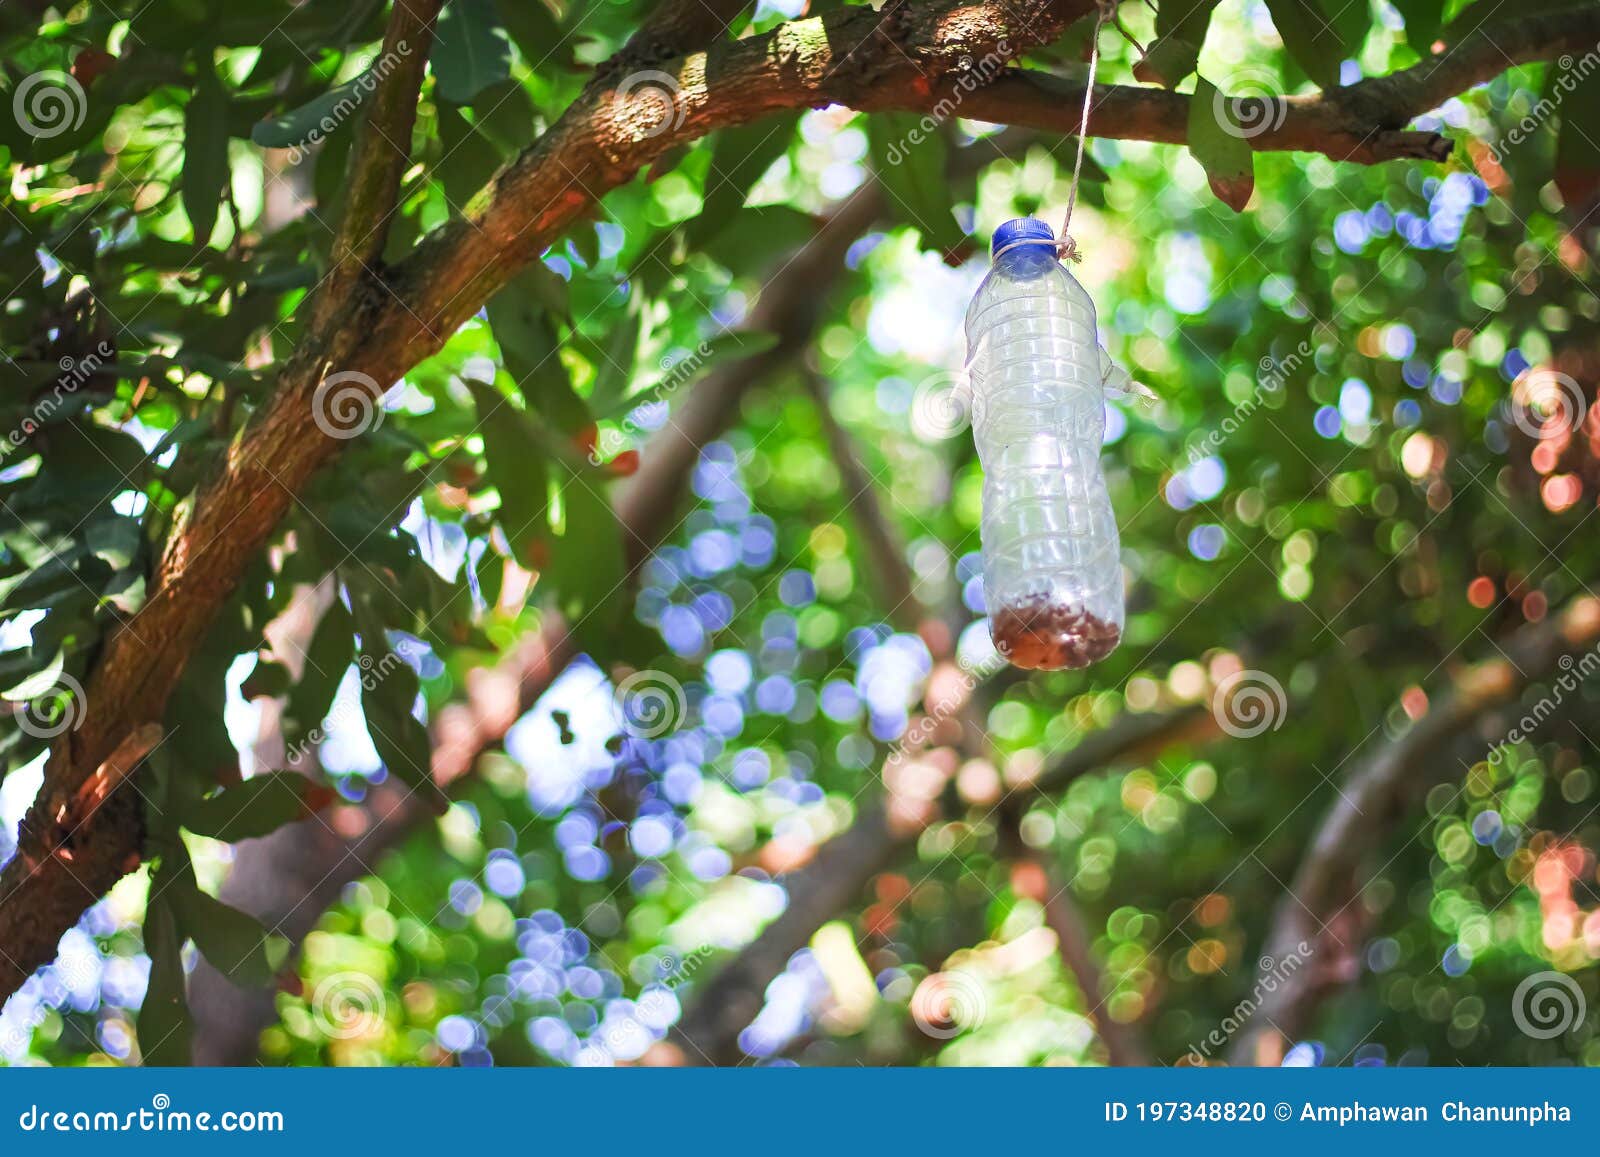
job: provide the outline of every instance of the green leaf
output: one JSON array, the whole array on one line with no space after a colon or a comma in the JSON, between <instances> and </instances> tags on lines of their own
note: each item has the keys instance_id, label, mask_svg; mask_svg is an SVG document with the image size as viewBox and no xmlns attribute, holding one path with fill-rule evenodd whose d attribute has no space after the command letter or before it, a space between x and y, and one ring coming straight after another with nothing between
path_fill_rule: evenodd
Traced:
<instances>
[{"instance_id":1,"label":"green leaf","mask_svg":"<svg viewBox=\"0 0 1600 1157\"><path fill-rule=\"evenodd\" d=\"M524 58L530 65L540 65L561 45L562 37L553 15L541 0L497 0L496 9L502 26L521 51Z\"/></svg>"},{"instance_id":2,"label":"green leaf","mask_svg":"<svg viewBox=\"0 0 1600 1157\"><path fill-rule=\"evenodd\" d=\"M1358 59L1372 23L1371 11L1368 4L1359 0L1348 2L1344 0L1320 0L1325 18L1331 22L1339 37L1342 59Z\"/></svg>"},{"instance_id":3,"label":"green leaf","mask_svg":"<svg viewBox=\"0 0 1600 1157\"><path fill-rule=\"evenodd\" d=\"M1190 101L1188 124L1188 144L1192 154L1205 170L1212 191L1235 211L1243 210L1253 191L1253 152L1231 103L1209 81L1197 76L1195 89Z\"/></svg>"},{"instance_id":4,"label":"green leaf","mask_svg":"<svg viewBox=\"0 0 1600 1157\"><path fill-rule=\"evenodd\" d=\"M255 776L209 797L186 801L174 801L174 819L191 832L230 843L266 835L285 825L308 817L331 796L329 790L294 772L276 771Z\"/></svg>"},{"instance_id":5,"label":"green leaf","mask_svg":"<svg viewBox=\"0 0 1600 1157\"><path fill-rule=\"evenodd\" d=\"M589 406L597 414L611 413L627 395L633 377L642 328L642 294L636 292L631 295L622 318L611 330L609 338L596 352L596 374L589 398Z\"/></svg>"},{"instance_id":6,"label":"green leaf","mask_svg":"<svg viewBox=\"0 0 1600 1157\"><path fill-rule=\"evenodd\" d=\"M48 660L43 652L35 645L0 653L0 698L12 702L27 702L54 686L64 663L64 654L57 648Z\"/></svg>"},{"instance_id":7,"label":"green leaf","mask_svg":"<svg viewBox=\"0 0 1600 1157\"><path fill-rule=\"evenodd\" d=\"M734 272L751 271L769 263L782 254L796 250L816 235L818 226L814 218L788 205L746 207L734 216L732 224L704 245L703 252Z\"/></svg>"},{"instance_id":8,"label":"green leaf","mask_svg":"<svg viewBox=\"0 0 1600 1157\"><path fill-rule=\"evenodd\" d=\"M1350 52L1337 22L1331 19L1317 0L1266 0L1267 8L1289 55L1320 88L1329 89L1338 87L1341 64Z\"/></svg>"},{"instance_id":9,"label":"green leaf","mask_svg":"<svg viewBox=\"0 0 1600 1157\"><path fill-rule=\"evenodd\" d=\"M423 788L425 803L438 804L437 793L431 789L431 747L427 731L412 713L420 687L418 677L396 648L391 647L382 619L372 607L369 597L360 597L356 604L356 620L362 637L359 664L362 693L362 705L370 738L386 769L406 784Z\"/></svg>"},{"instance_id":10,"label":"green leaf","mask_svg":"<svg viewBox=\"0 0 1600 1157\"><path fill-rule=\"evenodd\" d=\"M352 616L337 594L318 623L305 655L305 664L300 679L289 692L285 713L296 725L301 735L319 727L330 708L339 685L346 673L354 656L354 624Z\"/></svg>"},{"instance_id":11,"label":"green leaf","mask_svg":"<svg viewBox=\"0 0 1600 1157\"><path fill-rule=\"evenodd\" d=\"M56 648L52 656L41 668L37 651L31 647L23 651L8 653L7 673L2 681L9 684L0 697L7 701L24 703L37 699L58 686L67 656L62 649ZM63 701L60 706L67 706Z\"/></svg>"},{"instance_id":12,"label":"green leaf","mask_svg":"<svg viewBox=\"0 0 1600 1157\"><path fill-rule=\"evenodd\" d=\"M1580 81L1565 97L1560 106L1561 116L1557 139L1554 180L1569 211L1580 215L1586 213L1595 197L1600 193L1600 85Z\"/></svg>"},{"instance_id":13,"label":"green leaf","mask_svg":"<svg viewBox=\"0 0 1600 1157\"><path fill-rule=\"evenodd\" d=\"M685 353L663 358L658 364L658 372L649 378L639 381L626 397L620 400L600 417L614 417L645 402L669 395L705 374L721 362L756 356L773 348L778 342L777 334L762 330L736 330L719 334Z\"/></svg>"},{"instance_id":14,"label":"green leaf","mask_svg":"<svg viewBox=\"0 0 1600 1157\"><path fill-rule=\"evenodd\" d=\"M1421 56L1426 57L1431 54L1431 45L1438 38L1446 0L1393 0L1394 5L1404 18L1406 40L1411 48Z\"/></svg>"},{"instance_id":15,"label":"green leaf","mask_svg":"<svg viewBox=\"0 0 1600 1157\"><path fill-rule=\"evenodd\" d=\"M546 457L528 416L511 404L501 392L486 384L469 378L465 380L476 406L489 477L498 492L500 504L497 517L515 559L527 569L540 569L543 561L543 545L548 537L549 479Z\"/></svg>"},{"instance_id":16,"label":"green leaf","mask_svg":"<svg viewBox=\"0 0 1600 1157\"><path fill-rule=\"evenodd\" d=\"M516 153L531 143L537 131L538 114L526 89L514 78L490 86L483 90L475 100L473 109L475 129L506 155Z\"/></svg>"},{"instance_id":17,"label":"green leaf","mask_svg":"<svg viewBox=\"0 0 1600 1157\"><path fill-rule=\"evenodd\" d=\"M182 203L193 227L195 243L202 245L207 243L215 226L223 193L229 180L228 133L229 96L218 80L209 59L209 50L199 54L196 85L185 106L184 166L182 177Z\"/></svg>"},{"instance_id":18,"label":"green leaf","mask_svg":"<svg viewBox=\"0 0 1600 1157\"><path fill-rule=\"evenodd\" d=\"M197 949L208 962L234 984L242 988L261 988L269 985L287 957L289 945L285 938L271 934L253 917L220 901L194 886L184 887L174 886L170 899L179 917L181 932L194 940Z\"/></svg>"},{"instance_id":19,"label":"green leaf","mask_svg":"<svg viewBox=\"0 0 1600 1157\"><path fill-rule=\"evenodd\" d=\"M487 308L490 325L501 351L506 370L516 382L528 406L568 435L575 435L593 422L588 406L574 390L565 364L561 361L558 341L548 303L554 300L565 300L565 282L537 261L490 301Z\"/></svg>"},{"instance_id":20,"label":"green leaf","mask_svg":"<svg viewBox=\"0 0 1600 1157\"><path fill-rule=\"evenodd\" d=\"M702 212L687 225L690 244L698 247L728 227L744 204L751 188L777 159L785 153L791 141L798 113L771 119L761 120L723 130L717 136L710 167L705 180Z\"/></svg>"},{"instance_id":21,"label":"green leaf","mask_svg":"<svg viewBox=\"0 0 1600 1157\"><path fill-rule=\"evenodd\" d=\"M502 163L502 155L496 145L465 118L458 107L441 100L436 107L440 144L443 156L434 171L452 202L464 205L484 186Z\"/></svg>"},{"instance_id":22,"label":"green leaf","mask_svg":"<svg viewBox=\"0 0 1600 1157\"><path fill-rule=\"evenodd\" d=\"M93 593L84 578L85 562L89 552L82 545L74 544L69 548L39 564L36 568L21 575L0 581L0 610L8 611L29 608L58 609L78 602Z\"/></svg>"},{"instance_id":23,"label":"green leaf","mask_svg":"<svg viewBox=\"0 0 1600 1157\"><path fill-rule=\"evenodd\" d=\"M1155 27L1157 38L1133 68L1136 78L1147 83L1157 83L1171 89L1194 71L1217 0L1161 0L1156 14Z\"/></svg>"},{"instance_id":24,"label":"green leaf","mask_svg":"<svg viewBox=\"0 0 1600 1157\"><path fill-rule=\"evenodd\" d=\"M98 520L86 527L85 540L88 550L115 570L121 570L131 566L140 555L143 544L142 529L137 519L118 516Z\"/></svg>"},{"instance_id":25,"label":"green leaf","mask_svg":"<svg viewBox=\"0 0 1600 1157\"><path fill-rule=\"evenodd\" d=\"M173 878L166 870L158 870L153 877L143 929L144 946L151 963L146 993L138 1016L137 1031L143 1062L146 1066L176 1066L190 1064L192 1024L186 998L185 975L181 956L182 942L177 914L166 896L165 887Z\"/></svg>"},{"instance_id":26,"label":"green leaf","mask_svg":"<svg viewBox=\"0 0 1600 1157\"><path fill-rule=\"evenodd\" d=\"M260 122L252 127L251 138L258 145L269 148L291 148L303 146L333 135L334 131L345 123L373 92L377 83L369 70L294 109Z\"/></svg>"},{"instance_id":27,"label":"green leaf","mask_svg":"<svg viewBox=\"0 0 1600 1157\"><path fill-rule=\"evenodd\" d=\"M887 195L891 213L921 231L923 247L939 253L951 262L971 247L970 240L955 218L947 177L947 148L940 124L929 115L906 112L877 113L868 118L868 132L875 169Z\"/></svg>"},{"instance_id":28,"label":"green leaf","mask_svg":"<svg viewBox=\"0 0 1600 1157\"><path fill-rule=\"evenodd\" d=\"M598 473L561 470L559 496L563 533L551 546L551 559L540 578L540 587L555 597L555 602L581 644L598 662L606 663L618 657L608 650L618 644L617 634L632 605L632 595L627 583L623 531L607 495L604 476Z\"/></svg>"},{"instance_id":29,"label":"green leaf","mask_svg":"<svg viewBox=\"0 0 1600 1157\"><path fill-rule=\"evenodd\" d=\"M430 60L439 92L444 98L458 105L468 104L484 88L507 79L510 74L510 42L492 0L452 0L440 14Z\"/></svg>"}]
</instances>

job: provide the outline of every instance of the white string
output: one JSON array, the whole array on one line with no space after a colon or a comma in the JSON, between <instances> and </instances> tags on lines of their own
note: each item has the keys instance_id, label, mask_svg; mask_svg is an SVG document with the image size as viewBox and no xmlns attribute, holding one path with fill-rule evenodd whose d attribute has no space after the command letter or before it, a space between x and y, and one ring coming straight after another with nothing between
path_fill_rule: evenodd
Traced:
<instances>
[{"instance_id":1,"label":"white string","mask_svg":"<svg viewBox=\"0 0 1600 1157\"><path fill-rule=\"evenodd\" d=\"M1098 43L1100 35L1107 22L1115 17L1117 0L1097 0L1097 17L1091 36L1091 49L1075 159L1068 200L1056 253L1061 260L1082 261L1075 241L1068 232L1078 193L1085 150L1099 56Z\"/></svg>"}]
</instances>

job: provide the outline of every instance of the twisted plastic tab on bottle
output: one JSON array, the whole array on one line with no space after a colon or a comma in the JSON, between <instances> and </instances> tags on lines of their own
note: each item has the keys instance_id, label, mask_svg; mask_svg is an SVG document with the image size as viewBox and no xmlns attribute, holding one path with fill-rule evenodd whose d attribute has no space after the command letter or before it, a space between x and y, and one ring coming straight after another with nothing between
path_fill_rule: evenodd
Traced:
<instances>
[{"instance_id":1,"label":"twisted plastic tab on bottle","mask_svg":"<svg viewBox=\"0 0 1600 1157\"><path fill-rule=\"evenodd\" d=\"M993 267L976 294L966 318L975 443L985 472L981 529L985 595L992 636L997 649L1018 667L1038 669L1081 668L1105 657L1119 644L1125 622L1119 536L1100 463L1107 383L1127 378L1099 347L1095 308L1088 294L1057 258L1055 237L1046 222L1024 217L999 226L992 240Z\"/></svg>"}]
</instances>

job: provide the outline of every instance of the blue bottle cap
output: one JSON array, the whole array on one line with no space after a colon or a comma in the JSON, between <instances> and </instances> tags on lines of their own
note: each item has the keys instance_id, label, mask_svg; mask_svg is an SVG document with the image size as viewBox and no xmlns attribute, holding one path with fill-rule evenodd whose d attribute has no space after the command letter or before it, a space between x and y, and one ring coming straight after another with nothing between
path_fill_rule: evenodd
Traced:
<instances>
[{"instance_id":1,"label":"blue bottle cap","mask_svg":"<svg viewBox=\"0 0 1600 1157\"><path fill-rule=\"evenodd\" d=\"M1038 219L1029 217L1009 220L997 227L992 236L991 249L992 256L1013 245L1035 242L1054 248L1055 240L1051 227L1045 222Z\"/></svg>"}]
</instances>

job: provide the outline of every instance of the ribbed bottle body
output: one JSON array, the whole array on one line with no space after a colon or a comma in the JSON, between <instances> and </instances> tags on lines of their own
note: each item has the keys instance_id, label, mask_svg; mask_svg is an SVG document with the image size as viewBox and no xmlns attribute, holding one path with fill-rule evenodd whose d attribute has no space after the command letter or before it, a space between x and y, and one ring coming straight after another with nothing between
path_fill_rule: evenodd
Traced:
<instances>
[{"instance_id":1,"label":"ribbed bottle body","mask_svg":"<svg viewBox=\"0 0 1600 1157\"><path fill-rule=\"evenodd\" d=\"M1105 395L1094 305L1086 292L1043 246L1002 253L974 299L967 316L974 438L985 473L981 529L986 603L995 645L1015 666L1044 669L1083 667L1108 655L1119 643L1125 619L1119 537L1101 466Z\"/></svg>"}]
</instances>

